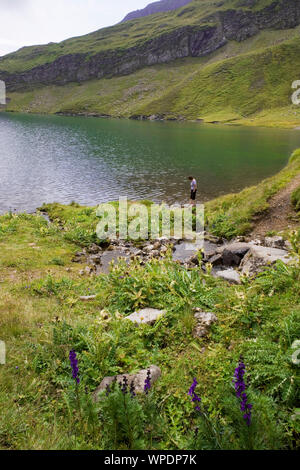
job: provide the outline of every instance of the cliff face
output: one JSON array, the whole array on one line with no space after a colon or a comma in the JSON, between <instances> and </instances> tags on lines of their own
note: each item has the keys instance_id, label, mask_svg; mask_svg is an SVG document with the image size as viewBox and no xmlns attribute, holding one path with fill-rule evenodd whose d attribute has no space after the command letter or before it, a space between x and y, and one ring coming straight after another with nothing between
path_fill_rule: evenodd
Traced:
<instances>
[{"instance_id":1,"label":"cliff face","mask_svg":"<svg viewBox=\"0 0 300 470\"><path fill-rule=\"evenodd\" d=\"M191 3L192 0L160 0L162 1L153 2L143 9L134 11L128 14L122 21L123 22L147 16L153 14L174 10L181 7L187 5L185 4Z\"/></svg>"},{"instance_id":2,"label":"cliff face","mask_svg":"<svg viewBox=\"0 0 300 470\"><path fill-rule=\"evenodd\" d=\"M58 84L62 85L71 82L79 82L109 76L129 74L143 67L169 62L183 57L199 57L209 54L226 44L228 40L242 41L257 34L262 29L281 29L292 28L300 24L300 0L285 0L283 1L275 1L262 10L249 10L235 9L219 11L205 18L200 26L186 26L163 34L134 47L123 50L109 50L92 55L85 53L76 53L62 56L52 62L35 67L25 72L17 73L0 72L0 79L5 80L8 91L34 87L38 85Z\"/></svg>"}]
</instances>

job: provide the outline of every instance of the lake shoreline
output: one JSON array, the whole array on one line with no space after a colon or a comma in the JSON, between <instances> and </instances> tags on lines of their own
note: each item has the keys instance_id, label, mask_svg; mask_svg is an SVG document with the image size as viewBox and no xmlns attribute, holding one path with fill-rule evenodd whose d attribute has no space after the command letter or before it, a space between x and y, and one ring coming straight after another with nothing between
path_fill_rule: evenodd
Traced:
<instances>
[{"instance_id":1,"label":"lake shoreline","mask_svg":"<svg viewBox=\"0 0 300 470\"><path fill-rule=\"evenodd\" d=\"M273 120L262 123L257 119L246 119L237 120L239 119L220 121L207 121L203 119L188 119L179 117L177 118L169 117L147 116L143 115L123 116L113 115L91 112L80 112L76 113L58 112L50 113L52 112L35 112L23 110L1 109L0 107L0 113L20 114L24 114L36 116L53 116L70 117L93 118L109 120L109 119L131 121L156 122L164 122L168 123L172 122L177 123L192 123L202 125L225 126L265 128L273 128L286 130L287 129L296 130L300 131L299 123L295 124L288 121L281 121Z\"/></svg>"},{"instance_id":2,"label":"lake shoreline","mask_svg":"<svg viewBox=\"0 0 300 470\"><path fill-rule=\"evenodd\" d=\"M132 120L110 119L89 119L50 115L3 113L0 117L0 136L2 143L0 165L2 169L0 203L1 212L16 211L33 211L45 201L66 204L75 201L82 205L91 206L125 197L129 200L151 200L157 203L182 204L188 202L190 194L188 176L193 173L199 184L198 202L207 203L218 197L236 193L258 184L265 178L271 177L285 166L291 152L300 145L299 134L289 130L278 130L223 125L211 126L188 122L153 121L153 125ZM14 186L10 183L16 177Z\"/></svg>"}]
</instances>

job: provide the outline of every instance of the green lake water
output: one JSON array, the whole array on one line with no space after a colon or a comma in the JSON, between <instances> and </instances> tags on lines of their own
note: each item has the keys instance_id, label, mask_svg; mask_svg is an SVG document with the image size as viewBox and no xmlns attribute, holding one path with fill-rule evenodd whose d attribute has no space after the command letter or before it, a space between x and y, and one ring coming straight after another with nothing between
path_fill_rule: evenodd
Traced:
<instances>
[{"instance_id":1,"label":"green lake water","mask_svg":"<svg viewBox=\"0 0 300 470\"><path fill-rule=\"evenodd\" d=\"M10 210L32 211L44 202L54 202L69 203L73 201L88 205L93 205L126 196L130 199L150 199L157 202L182 203L189 199L189 183L186 178L191 174L198 179L198 201L203 202L223 194L240 190L278 172L287 162L291 152L300 145L300 131L232 126L204 125L193 123L157 122L71 117L25 115L0 113L0 213Z\"/></svg>"}]
</instances>

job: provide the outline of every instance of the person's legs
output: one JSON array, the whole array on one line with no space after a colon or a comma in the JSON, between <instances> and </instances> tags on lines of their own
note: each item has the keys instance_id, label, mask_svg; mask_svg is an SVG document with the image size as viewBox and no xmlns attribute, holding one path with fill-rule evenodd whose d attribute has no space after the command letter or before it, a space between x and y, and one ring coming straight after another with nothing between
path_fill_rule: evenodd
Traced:
<instances>
[{"instance_id":1,"label":"person's legs","mask_svg":"<svg viewBox=\"0 0 300 470\"><path fill-rule=\"evenodd\" d=\"M194 206L196 205L196 195L197 191L191 191L191 199L190 204Z\"/></svg>"}]
</instances>

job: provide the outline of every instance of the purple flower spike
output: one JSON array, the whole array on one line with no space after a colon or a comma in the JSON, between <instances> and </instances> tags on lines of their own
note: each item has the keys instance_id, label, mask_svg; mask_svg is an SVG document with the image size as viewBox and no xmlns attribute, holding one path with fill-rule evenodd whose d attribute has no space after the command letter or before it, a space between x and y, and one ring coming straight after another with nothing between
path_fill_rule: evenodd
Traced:
<instances>
[{"instance_id":1,"label":"purple flower spike","mask_svg":"<svg viewBox=\"0 0 300 470\"><path fill-rule=\"evenodd\" d=\"M144 390L144 391L147 396L151 388L151 373L150 368L147 373L147 377L145 381Z\"/></svg>"},{"instance_id":2,"label":"purple flower spike","mask_svg":"<svg viewBox=\"0 0 300 470\"><path fill-rule=\"evenodd\" d=\"M72 375L73 378L76 382L78 385L80 382L79 375L78 362L76 354L77 353L73 350L71 350L69 355L70 363L71 363Z\"/></svg>"},{"instance_id":3,"label":"purple flower spike","mask_svg":"<svg viewBox=\"0 0 300 470\"><path fill-rule=\"evenodd\" d=\"M246 422L247 426L251 426L251 412L253 405L248 403L248 398L246 392L246 385L244 380L245 370L245 365L241 358L239 364L235 370L233 382L234 384L237 398L239 398L241 402L240 407L241 411L245 413L243 417Z\"/></svg>"},{"instance_id":4,"label":"purple flower spike","mask_svg":"<svg viewBox=\"0 0 300 470\"><path fill-rule=\"evenodd\" d=\"M201 402L201 398L196 394L195 390L198 384L198 383L195 377L193 383L189 390L188 395L192 398L192 402L195 403L199 403ZM200 412L201 410L199 405L196 405L195 408L195 410Z\"/></svg>"}]
</instances>

